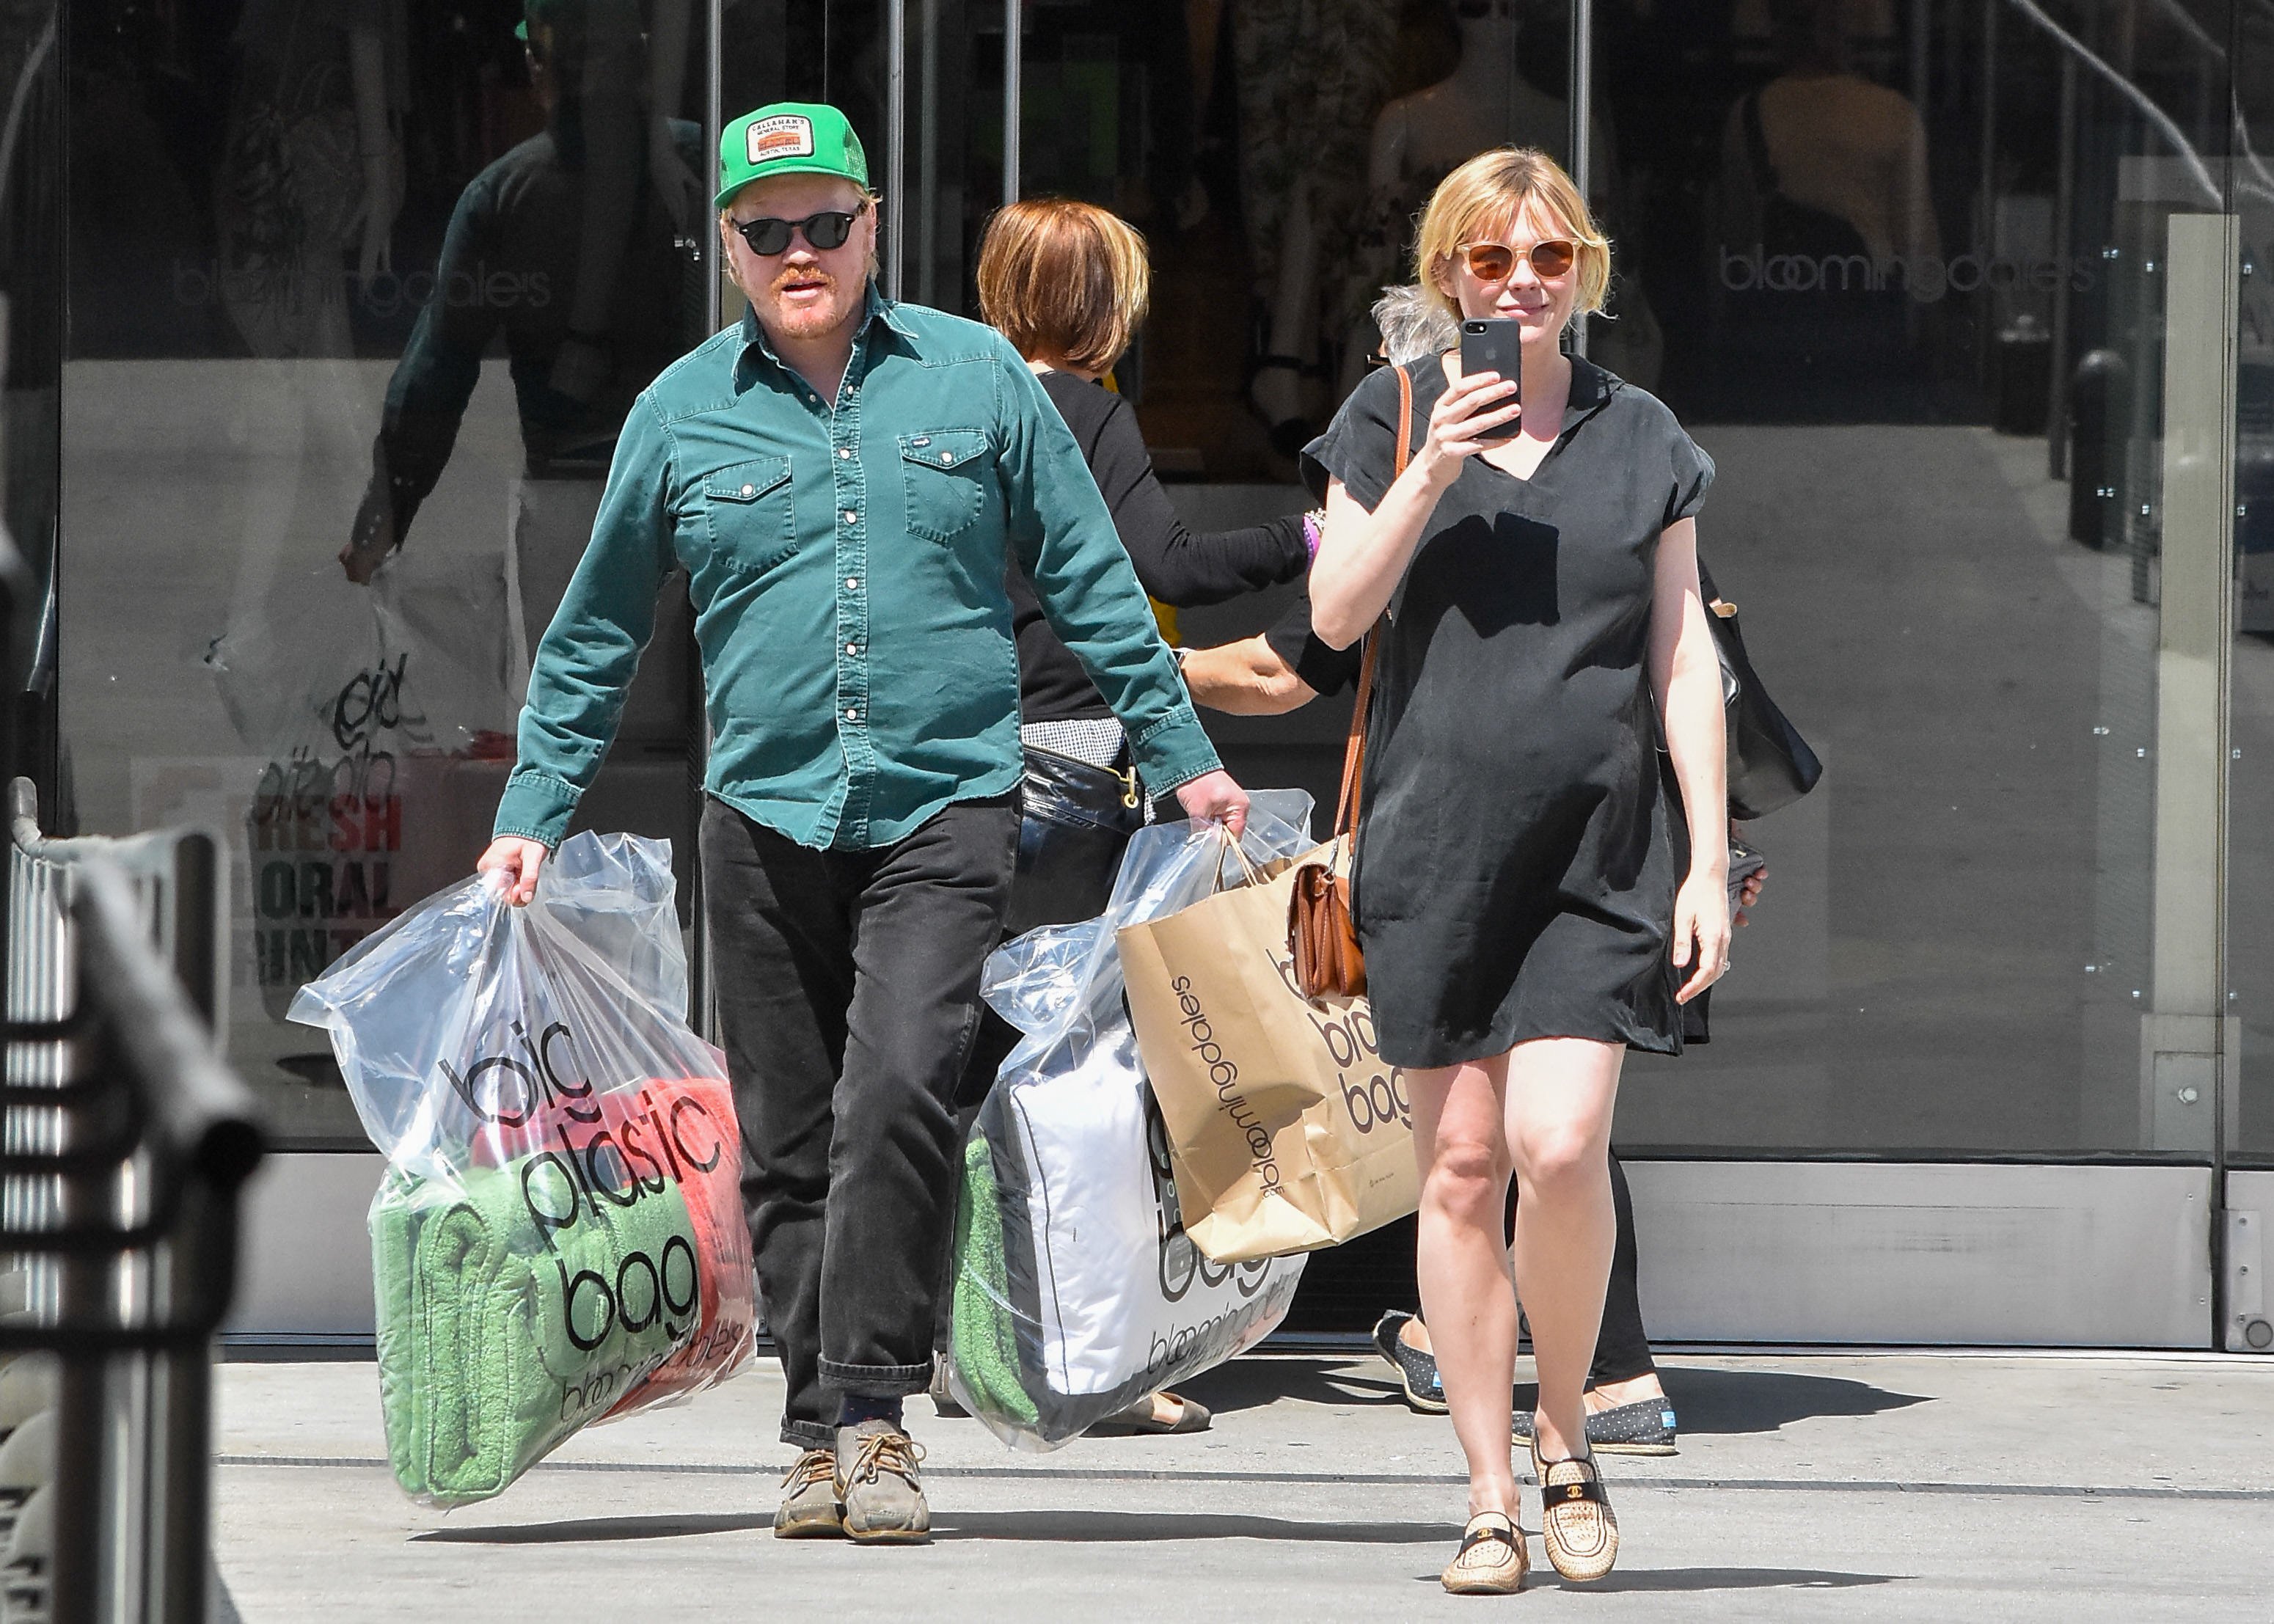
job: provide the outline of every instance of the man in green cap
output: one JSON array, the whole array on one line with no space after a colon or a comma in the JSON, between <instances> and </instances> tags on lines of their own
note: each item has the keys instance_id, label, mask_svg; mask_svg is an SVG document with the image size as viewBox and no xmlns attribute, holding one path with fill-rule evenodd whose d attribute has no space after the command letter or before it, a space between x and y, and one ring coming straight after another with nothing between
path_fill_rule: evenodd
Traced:
<instances>
[{"instance_id":1,"label":"man in green cap","mask_svg":"<svg viewBox=\"0 0 2274 1624\"><path fill-rule=\"evenodd\" d=\"M885 298L873 282L877 205L859 139L834 107L778 102L732 122L722 137L719 229L729 273L750 302L742 321L665 370L636 401L623 428L589 548L533 663L515 767L481 862L525 903L605 752L668 570L688 569L713 737L700 839L717 1006L745 1146L745 1200L769 1321L788 1380L782 1437L803 1450L786 1481L776 1534L906 1542L928 1538L929 1515L900 1403L930 1379L932 1316L951 1229L958 1136L949 1101L978 1024L980 966L997 941L1018 846L1018 668L1005 567L1016 556L1050 619L1127 730L1141 775L1192 816L1242 826L1247 797L1219 767L1072 433L1014 349L990 327Z\"/></svg>"}]
</instances>

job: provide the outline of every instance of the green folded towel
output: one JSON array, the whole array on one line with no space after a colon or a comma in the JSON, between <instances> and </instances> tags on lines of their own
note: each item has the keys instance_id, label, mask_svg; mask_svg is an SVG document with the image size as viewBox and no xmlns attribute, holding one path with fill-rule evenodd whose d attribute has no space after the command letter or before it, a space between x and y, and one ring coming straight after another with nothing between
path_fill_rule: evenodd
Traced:
<instances>
[{"instance_id":1,"label":"green folded towel","mask_svg":"<svg viewBox=\"0 0 2274 1624\"><path fill-rule=\"evenodd\" d=\"M1039 1425L1039 1411L1020 1381L1018 1319L1010 1301L1011 1286L1000 1201L988 1135L974 1132L967 1142L953 1236L954 1275L951 1339L952 1361L981 1414L1032 1430Z\"/></svg>"},{"instance_id":2,"label":"green folded towel","mask_svg":"<svg viewBox=\"0 0 2274 1624\"><path fill-rule=\"evenodd\" d=\"M493 1169L464 1168L448 1184L390 1169L372 1209L379 1372L389 1457L400 1485L412 1496L440 1506L459 1506L494 1495L589 1420L596 1419L692 1335L700 1313L693 1233L684 1198L674 1182L643 1188L629 1207L583 1192L563 1159L548 1153Z\"/></svg>"}]
</instances>

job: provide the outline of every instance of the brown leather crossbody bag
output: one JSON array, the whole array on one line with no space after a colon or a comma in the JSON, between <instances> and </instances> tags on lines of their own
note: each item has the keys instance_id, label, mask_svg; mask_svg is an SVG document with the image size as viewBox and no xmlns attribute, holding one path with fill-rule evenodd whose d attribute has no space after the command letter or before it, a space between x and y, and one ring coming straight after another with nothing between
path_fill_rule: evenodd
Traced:
<instances>
[{"instance_id":1,"label":"brown leather crossbody bag","mask_svg":"<svg viewBox=\"0 0 2274 1624\"><path fill-rule=\"evenodd\" d=\"M1343 874L1327 863L1307 862L1295 868L1289 914L1289 945L1298 983L1306 996L1313 998L1356 996L1366 992L1366 967L1351 906L1351 875L1354 875L1368 714L1378 649L1387 619L1386 612L1365 637L1337 801L1334 837L1346 839ZM1393 478L1403 475L1410 458L1412 408L1411 376L1401 365L1398 368L1399 412Z\"/></svg>"}]
</instances>

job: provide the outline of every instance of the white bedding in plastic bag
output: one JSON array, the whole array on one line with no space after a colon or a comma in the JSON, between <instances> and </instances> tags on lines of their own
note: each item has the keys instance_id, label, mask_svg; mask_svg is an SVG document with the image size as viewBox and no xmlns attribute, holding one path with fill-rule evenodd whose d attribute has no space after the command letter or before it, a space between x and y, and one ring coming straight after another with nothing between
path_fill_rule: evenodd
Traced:
<instances>
[{"instance_id":1,"label":"white bedding in plastic bag","mask_svg":"<svg viewBox=\"0 0 2274 1624\"><path fill-rule=\"evenodd\" d=\"M1257 1342L1283 1320L1301 1276L1300 1257L1220 1266L1201 1256L1184 1234L1163 1130L1125 1009L1114 932L1126 924L1174 912L1213 891L1231 853L1215 826L1180 823L1144 829L1133 838L1108 911L1096 921L1029 932L990 958L984 989L990 1004L1025 1034L1002 1066L967 1151L956 1229L950 1384L966 1407L1014 1448L1051 1449L1140 1397L1209 1369ZM1309 850L1310 796L1292 790L1258 793L1242 845L1259 866Z\"/></svg>"}]
</instances>

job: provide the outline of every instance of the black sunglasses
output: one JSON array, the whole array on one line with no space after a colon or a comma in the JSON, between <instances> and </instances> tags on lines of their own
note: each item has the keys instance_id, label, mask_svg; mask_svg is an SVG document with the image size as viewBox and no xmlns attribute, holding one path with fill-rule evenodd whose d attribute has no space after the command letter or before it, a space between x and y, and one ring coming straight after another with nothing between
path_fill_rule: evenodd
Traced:
<instances>
[{"instance_id":1,"label":"black sunglasses","mask_svg":"<svg viewBox=\"0 0 2274 1624\"><path fill-rule=\"evenodd\" d=\"M865 202L856 211L821 211L795 222L771 216L729 222L755 254L770 257L783 253L790 246L794 233L802 232L809 244L818 252L838 249L848 239L854 222L867 207Z\"/></svg>"}]
</instances>

